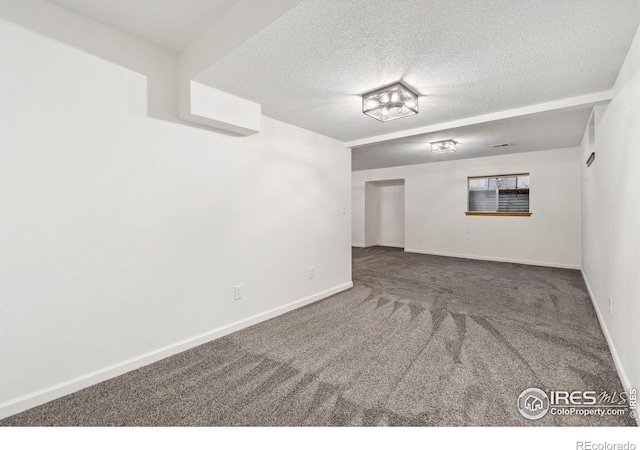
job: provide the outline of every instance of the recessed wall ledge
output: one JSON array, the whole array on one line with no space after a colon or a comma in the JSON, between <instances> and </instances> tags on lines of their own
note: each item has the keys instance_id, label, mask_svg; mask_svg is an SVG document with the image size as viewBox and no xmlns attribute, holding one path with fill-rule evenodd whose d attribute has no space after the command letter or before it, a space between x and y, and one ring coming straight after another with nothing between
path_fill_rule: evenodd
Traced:
<instances>
[{"instance_id":1,"label":"recessed wall ledge","mask_svg":"<svg viewBox=\"0 0 640 450\"><path fill-rule=\"evenodd\" d=\"M188 85L188 92L182 92L189 97L182 104L186 107L180 109L180 119L242 136L248 136L261 132L261 105L191 80Z\"/></svg>"}]
</instances>

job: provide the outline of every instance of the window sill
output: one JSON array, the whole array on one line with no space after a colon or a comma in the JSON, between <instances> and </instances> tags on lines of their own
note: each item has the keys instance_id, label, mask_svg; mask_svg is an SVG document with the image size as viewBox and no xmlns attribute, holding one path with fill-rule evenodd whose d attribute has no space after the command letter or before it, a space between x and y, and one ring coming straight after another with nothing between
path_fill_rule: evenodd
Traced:
<instances>
[{"instance_id":1,"label":"window sill","mask_svg":"<svg viewBox=\"0 0 640 450\"><path fill-rule=\"evenodd\" d=\"M533 214L529 212L464 212L468 216L499 216L522 217L527 217Z\"/></svg>"}]
</instances>

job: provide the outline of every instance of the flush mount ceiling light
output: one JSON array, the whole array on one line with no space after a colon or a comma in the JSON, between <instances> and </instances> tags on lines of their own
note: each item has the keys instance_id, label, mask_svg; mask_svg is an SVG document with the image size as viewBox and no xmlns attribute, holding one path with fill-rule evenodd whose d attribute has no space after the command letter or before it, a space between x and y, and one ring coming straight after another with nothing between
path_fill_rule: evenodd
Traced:
<instances>
[{"instance_id":1,"label":"flush mount ceiling light","mask_svg":"<svg viewBox=\"0 0 640 450\"><path fill-rule=\"evenodd\" d=\"M434 142L430 143L430 148L431 152L439 154L456 152L457 147L457 143L452 140L447 140L443 141Z\"/></svg>"},{"instance_id":2,"label":"flush mount ceiling light","mask_svg":"<svg viewBox=\"0 0 640 450\"><path fill-rule=\"evenodd\" d=\"M401 83L402 82L398 82L383 88L379 89L363 95L363 113L372 117L382 122L386 122L418 113L418 95Z\"/></svg>"}]
</instances>

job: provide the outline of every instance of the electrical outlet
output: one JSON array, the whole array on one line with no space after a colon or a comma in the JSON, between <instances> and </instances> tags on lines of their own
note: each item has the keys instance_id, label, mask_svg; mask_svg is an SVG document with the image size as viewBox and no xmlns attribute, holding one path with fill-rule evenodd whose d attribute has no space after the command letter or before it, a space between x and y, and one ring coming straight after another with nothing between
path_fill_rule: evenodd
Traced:
<instances>
[{"instance_id":1,"label":"electrical outlet","mask_svg":"<svg viewBox=\"0 0 640 450\"><path fill-rule=\"evenodd\" d=\"M346 204L343 204L342 209L342 214L346 214L347 212L347 208Z\"/></svg>"},{"instance_id":2,"label":"electrical outlet","mask_svg":"<svg viewBox=\"0 0 640 450\"><path fill-rule=\"evenodd\" d=\"M311 279L315 278L315 268L314 266L310 266L308 270L309 279Z\"/></svg>"},{"instance_id":3,"label":"electrical outlet","mask_svg":"<svg viewBox=\"0 0 640 450\"><path fill-rule=\"evenodd\" d=\"M612 315L613 315L613 301L611 297L609 297L609 314Z\"/></svg>"},{"instance_id":4,"label":"electrical outlet","mask_svg":"<svg viewBox=\"0 0 640 450\"><path fill-rule=\"evenodd\" d=\"M236 285L234 288L234 299L235 301L240 300L243 298L242 295L242 290L243 286L241 285Z\"/></svg>"}]
</instances>

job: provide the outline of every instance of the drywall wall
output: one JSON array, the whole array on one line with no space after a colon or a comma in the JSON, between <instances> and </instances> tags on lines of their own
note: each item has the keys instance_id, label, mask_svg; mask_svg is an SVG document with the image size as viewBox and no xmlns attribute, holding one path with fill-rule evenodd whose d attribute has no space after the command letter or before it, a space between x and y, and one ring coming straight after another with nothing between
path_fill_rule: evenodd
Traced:
<instances>
[{"instance_id":1,"label":"drywall wall","mask_svg":"<svg viewBox=\"0 0 640 450\"><path fill-rule=\"evenodd\" d=\"M380 185L380 219L378 244L383 246L400 247L404 247L404 230L405 226L404 219L405 215L404 208L404 184Z\"/></svg>"},{"instance_id":2,"label":"drywall wall","mask_svg":"<svg viewBox=\"0 0 640 450\"><path fill-rule=\"evenodd\" d=\"M365 183L365 214L364 225L365 229L364 244L366 246L372 246L377 245L379 241L380 225L380 186L370 183Z\"/></svg>"},{"instance_id":3,"label":"drywall wall","mask_svg":"<svg viewBox=\"0 0 640 450\"><path fill-rule=\"evenodd\" d=\"M633 42L613 88L613 98L608 106L601 106L594 109L594 127L592 137L587 128L582 144L581 162L582 180L582 268L584 277L588 285L602 325L626 389L640 387L640 245L640 203L637 196L640 191L640 154L638 147L640 136L640 30ZM588 168L585 163L591 151L596 153L595 162Z\"/></svg>"},{"instance_id":4,"label":"drywall wall","mask_svg":"<svg viewBox=\"0 0 640 450\"><path fill-rule=\"evenodd\" d=\"M262 116L262 132L243 139L148 115L150 106L167 114L175 109L175 77L164 73L175 69L176 56L50 4L32 2L31 17L3 17L1 23L1 182L0 414L4 416L125 371L351 286L350 225L350 151L337 141ZM234 285L243 285L243 300L234 301ZM48 33L45 26L53 21L60 37ZM136 60L136 69L114 62ZM308 279L308 266L315 266L316 278Z\"/></svg>"},{"instance_id":5,"label":"drywall wall","mask_svg":"<svg viewBox=\"0 0 640 450\"><path fill-rule=\"evenodd\" d=\"M403 178L405 182L405 251L574 268L580 267L580 173L581 155L579 147L518 154L352 172L353 202L361 198L357 192L364 189L364 183L382 180ZM467 177L526 172L531 174L531 217L475 217L465 216L467 201ZM352 209L354 222L362 220L356 216L363 209L354 202ZM364 242L354 229L353 244Z\"/></svg>"},{"instance_id":6,"label":"drywall wall","mask_svg":"<svg viewBox=\"0 0 640 450\"><path fill-rule=\"evenodd\" d=\"M366 187L364 182L357 185L359 186L352 185L351 208L351 219L352 223L351 238L352 246L357 247L365 247L365 214L366 216L365 205L366 201L365 194Z\"/></svg>"}]
</instances>

